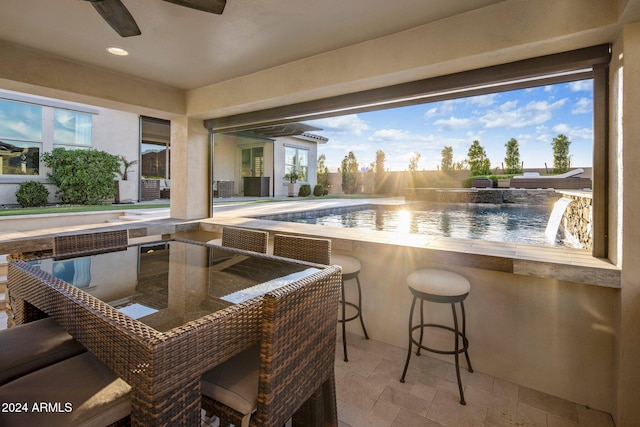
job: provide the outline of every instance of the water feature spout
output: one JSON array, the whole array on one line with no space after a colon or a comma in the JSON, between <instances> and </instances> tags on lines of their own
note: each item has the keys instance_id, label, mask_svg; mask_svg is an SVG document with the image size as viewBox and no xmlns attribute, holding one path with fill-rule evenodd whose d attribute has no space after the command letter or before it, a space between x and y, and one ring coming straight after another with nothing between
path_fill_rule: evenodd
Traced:
<instances>
[{"instance_id":1,"label":"water feature spout","mask_svg":"<svg viewBox=\"0 0 640 427\"><path fill-rule=\"evenodd\" d=\"M545 234L549 241L549 242L553 243L555 241L562 218L567 207L572 201L572 199L566 197L562 197L562 198L555 202L553 209L550 216L545 230Z\"/></svg>"}]
</instances>

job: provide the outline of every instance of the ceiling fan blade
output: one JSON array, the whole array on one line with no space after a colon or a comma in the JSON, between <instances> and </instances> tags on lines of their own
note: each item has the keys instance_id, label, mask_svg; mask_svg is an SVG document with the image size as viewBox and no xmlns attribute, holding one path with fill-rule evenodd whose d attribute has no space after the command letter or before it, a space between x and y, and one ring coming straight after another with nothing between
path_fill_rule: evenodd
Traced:
<instances>
[{"instance_id":1,"label":"ceiling fan blade","mask_svg":"<svg viewBox=\"0 0 640 427\"><path fill-rule=\"evenodd\" d=\"M141 31L130 13L120 0L89 0L93 6L107 23L122 37L127 37L140 35Z\"/></svg>"},{"instance_id":2,"label":"ceiling fan blade","mask_svg":"<svg viewBox=\"0 0 640 427\"><path fill-rule=\"evenodd\" d=\"M164 1L172 3L194 9L216 14L222 14L226 5L226 0L164 0Z\"/></svg>"}]
</instances>

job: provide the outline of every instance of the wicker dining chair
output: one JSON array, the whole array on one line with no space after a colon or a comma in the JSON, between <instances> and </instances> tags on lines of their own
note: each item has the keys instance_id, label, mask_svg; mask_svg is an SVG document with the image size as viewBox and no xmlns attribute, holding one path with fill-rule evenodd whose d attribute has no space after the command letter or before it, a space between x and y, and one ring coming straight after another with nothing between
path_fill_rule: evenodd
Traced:
<instances>
[{"instance_id":1,"label":"wicker dining chair","mask_svg":"<svg viewBox=\"0 0 640 427\"><path fill-rule=\"evenodd\" d=\"M317 425L321 420L323 425L337 426L334 365L336 332L335 315L340 293L340 274L331 274L318 279L313 277L275 290L265 295L262 305L262 329L260 345L238 355L204 374L202 380L202 406L208 413L219 417L222 426L232 424L240 426L280 427L297 412L294 418L304 425ZM300 421L299 416L312 417ZM324 415L330 418L320 419Z\"/></svg>"},{"instance_id":2,"label":"wicker dining chair","mask_svg":"<svg viewBox=\"0 0 640 427\"><path fill-rule=\"evenodd\" d=\"M225 226L222 231L222 238L221 242L222 246L255 252L263 253L267 253L268 233L269 232L242 228L231 227Z\"/></svg>"},{"instance_id":3,"label":"wicker dining chair","mask_svg":"<svg viewBox=\"0 0 640 427\"><path fill-rule=\"evenodd\" d=\"M56 236L54 240L53 254L57 259L85 254L90 255L90 254L122 250L126 248L128 244L128 230L116 230L112 231Z\"/></svg>"},{"instance_id":4,"label":"wicker dining chair","mask_svg":"<svg viewBox=\"0 0 640 427\"><path fill-rule=\"evenodd\" d=\"M274 234L274 255L277 256L293 259L320 264L327 265L331 265L331 240L278 234Z\"/></svg>"},{"instance_id":5,"label":"wicker dining chair","mask_svg":"<svg viewBox=\"0 0 640 427\"><path fill-rule=\"evenodd\" d=\"M20 377L76 355L85 352L85 348L51 318L44 318L7 329L0 330L0 348L3 354L0 358L0 386Z\"/></svg>"}]
</instances>

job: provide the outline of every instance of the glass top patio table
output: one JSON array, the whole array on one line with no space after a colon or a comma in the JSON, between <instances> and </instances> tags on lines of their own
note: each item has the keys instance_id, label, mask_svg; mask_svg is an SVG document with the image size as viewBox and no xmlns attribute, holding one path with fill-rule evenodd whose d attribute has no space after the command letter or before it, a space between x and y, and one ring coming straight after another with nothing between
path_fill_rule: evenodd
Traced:
<instances>
[{"instance_id":1,"label":"glass top patio table","mask_svg":"<svg viewBox=\"0 0 640 427\"><path fill-rule=\"evenodd\" d=\"M199 425L200 410L200 375L257 342L260 336L261 296L274 289L301 281L340 280L340 267L310 264L267 255L174 239L128 246L117 251L58 259L52 257L11 262L9 266L8 289L15 322L24 323L47 315L52 317L105 364L132 386L132 425Z\"/></svg>"},{"instance_id":2,"label":"glass top patio table","mask_svg":"<svg viewBox=\"0 0 640 427\"><path fill-rule=\"evenodd\" d=\"M256 254L240 253L218 246L209 246L178 240L171 240L129 246L125 250L64 259L47 258L28 261L28 263L88 293L133 318L161 332L165 332L211 313L245 301L305 277L320 270L310 266Z\"/></svg>"}]
</instances>

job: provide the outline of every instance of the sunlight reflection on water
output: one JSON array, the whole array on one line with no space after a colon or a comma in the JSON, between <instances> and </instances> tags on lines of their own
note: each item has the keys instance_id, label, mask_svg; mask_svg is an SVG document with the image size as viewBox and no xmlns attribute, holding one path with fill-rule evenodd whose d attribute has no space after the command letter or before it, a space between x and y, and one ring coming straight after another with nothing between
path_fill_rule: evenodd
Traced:
<instances>
[{"instance_id":1,"label":"sunlight reflection on water","mask_svg":"<svg viewBox=\"0 0 640 427\"><path fill-rule=\"evenodd\" d=\"M549 217L549 206L512 206L479 204L453 205L440 205L430 209L414 210L404 209L400 210L366 209L318 216L312 213L306 213L297 218L291 217L285 220L289 221L346 228L354 228L448 237L472 239L551 246L566 246L557 238L555 243L549 241L545 234L545 230Z\"/></svg>"}]
</instances>

